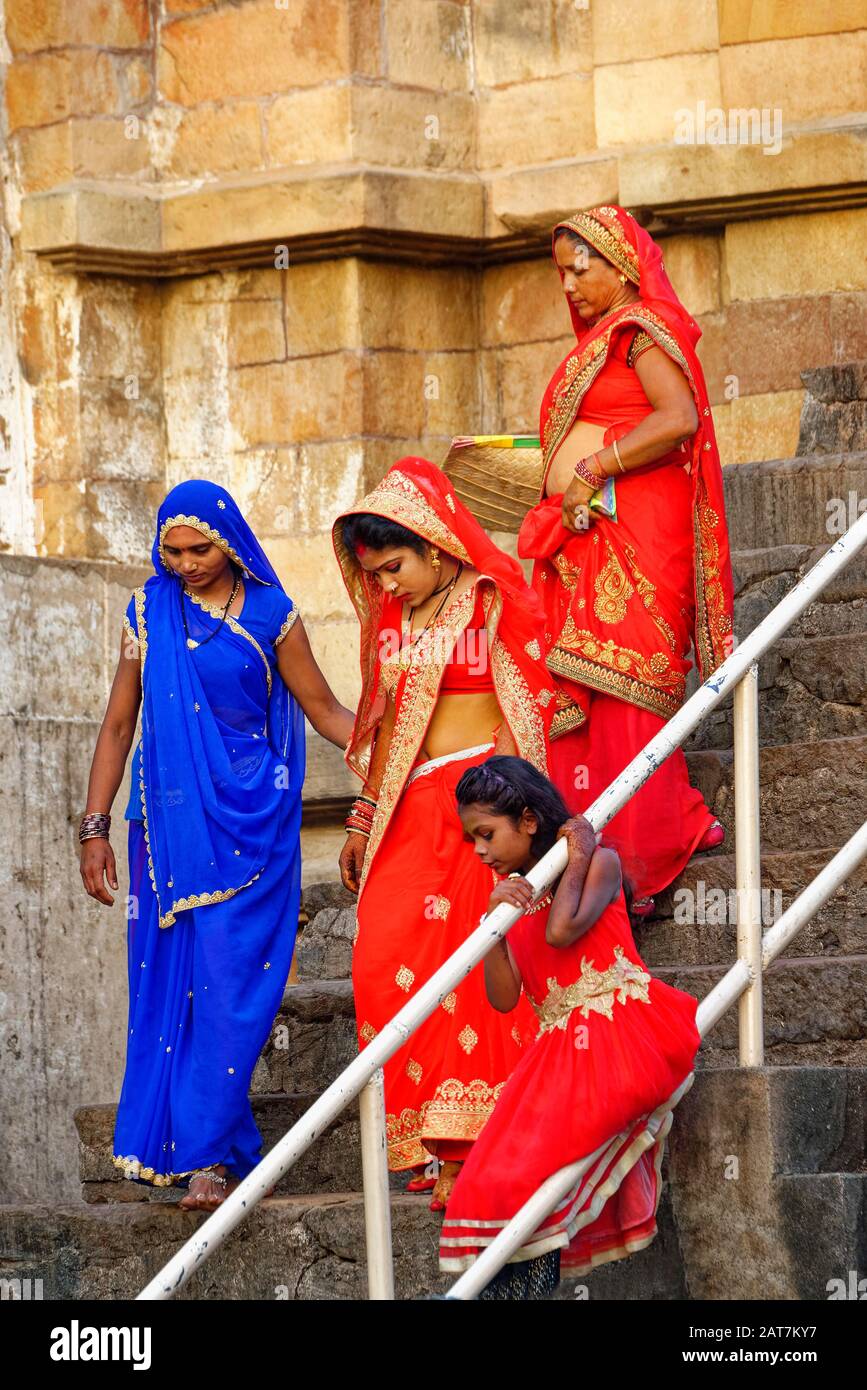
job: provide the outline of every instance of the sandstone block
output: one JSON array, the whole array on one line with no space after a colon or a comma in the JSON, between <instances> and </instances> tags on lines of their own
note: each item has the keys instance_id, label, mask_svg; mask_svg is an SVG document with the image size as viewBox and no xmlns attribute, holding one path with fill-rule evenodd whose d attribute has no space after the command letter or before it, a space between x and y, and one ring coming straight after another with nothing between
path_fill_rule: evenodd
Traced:
<instances>
[{"instance_id":1,"label":"sandstone block","mask_svg":"<svg viewBox=\"0 0 867 1390\"><path fill-rule=\"evenodd\" d=\"M229 307L227 353L229 366L234 367L285 359L286 353L282 306L276 299L256 300L239 300Z\"/></svg>"},{"instance_id":2,"label":"sandstone block","mask_svg":"<svg viewBox=\"0 0 867 1390\"><path fill-rule=\"evenodd\" d=\"M789 458L794 454L797 446L801 407L804 396L803 391L792 390L752 396L740 396L729 403L731 432L729 445L735 456L729 460L737 463Z\"/></svg>"},{"instance_id":3,"label":"sandstone block","mask_svg":"<svg viewBox=\"0 0 867 1390\"><path fill-rule=\"evenodd\" d=\"M720 44L736 44L861 28L864 24L864 12L861 0L837 0L833 7L819 8L809 0L787 0L786 5L779 5L773 0L718 0Z\"/></svg>"},{"instance_id":4,"label":"sandstone block","mask_svg":"<svg viewBox=\"0 0 867 1390\"><path fill-rule=\"evenodd\" d=\"M300 611L306 627L308 623L332 621L345 622L351 619L353 613L333 551L330 532L316 535L281 538L275 537L269 541L268 552L275 569Z\"/></svg>"},{"instance_id":5,"label":"sandstone block","mask_svg":"<svg viewBox=\"0 0 867 1390\"><path fill-rule=\"evenodd\" d=\"M539 409L544 391L550 377L564 355L561 339L550 342L533 343L504 349L501 355L500 392L504 426L509 432L536 433L539 426Z\"/></svg>"},{"instance_id":6,"label":"sandstone block","mask_svg":"<svg viewBox=\"0 0 867 1390\"><path fill-rule=\"evenodd\" d=\"M359 644L359 626L355 617L342 621L333 618L324 623L311 619L309 624L302 614L312 650L320 667L339 700L354 711L360 698L361 688ZM339 762L340 755L337 749L338 763L326 765L324 760L325 745L317 739L315 754L316 765L316 791L323 796L329 775L331 786L328 795L341 795L348 785ZM342 823L336 852L332 854L329 849L328 873L333 873L344 842ZM355 794L356 787L350 791L350 797ZM310 775L315 771L311 763Z\"/></svg>"},{"instance_id":7,"label":"sandstone block","mask_svg":"<svg viewBox=\"0 0 867 1390\"><path fill-rule=\"evenodd\" d=\"M570 0L553 0L553 4L519 9L507 0L484 0L473 7L473 46L476 80L481 87L491 87L580 72L591 73L593 66L592 36L589 7L582 9Z\"/></svg>"},{"instance_id":8,"label":"sandstone block","mask_svg":"<svg viewBox=\"0 0 867 1390\"><path fill-rule=\"evenodd\" d=\"M391 82L449 91L467 91L471 85L471 53L472 43L469 12L464 5L441 0L385 0L385 37L389 78Z\"/></svg>"},{"instance_id":9,"label":"sandstone block","mask_svg":"<svg viewBox=\"0 0 867 1390\"><path fill-rule=\"evenodd\" d=\"M226 225L243 225L247 240L274 240L274 269L281 268L288 236L319 234L332 230L362 225L367 187L364 176L354 173L332 176L301 177L288 173L269 181L233 187L209 185L172 199L163 206L162 243L166 251L223 244Z\"/></svg>"},{"instance_id":10,"label":"sandstone block","mask_svg":"<svg viewBox=\"0 0 867 1390\"><path fill-rule=\"evenodd\" d=\"M359 432L362 406L361 371L357 358L351 353L333 353L281 363L238 368L229 375L229 411L237 447L298 443L318 439L337 438Z\"/></svg>"},{"instance_id":11,"label":"sandstone block","mask_svg":"<svg viewBox=\"0 0 867 1390\"><path fill-rule=\"evenodd\" d=\"M165 447L162 396L159 379L143 378L136 381L136 395L129 398L123 383L99 378L84 378L81 383L81 414L80 427L83 476L89 481L110 479L146 482L162 485Z\"/></svg>"},{"instance_id":12,"label":"sandstone block","mask_svg":"<svg viewBox=\"0 0 867 1390\"><path fill-rule=\"evenodd\" d=\"M302 532L324 531L329 535L333 520L340 513L349 509L360 497L363 484L364 453L361 441L341 440L324 444L310 442L298 448L298 470L295 484L297 525Z\"/></svg>"},{"instance_id":13,"label":"sandstone block","mask_svg":"<svg viewBox=\"0 0 867 1390\"><path fill-rule=\"evenodd\" d=\"M121 110L121 96L112 56L108 52L92 50L71 50L58 53L46 53L12 63L8 69L6 89L6 103L9 131L13 132L22 126L35 127L67 119L73 115L113 114Z\"/></svg>"},{"instance_id":14,"label":"sandstone block","mask_svg":"<svg viewBox=\"0 0 867 1390\"><path fill-rule=\"evenodd\" d=\"M719 58L723 108L749 108L759 105L764 108L779 109L784 126L863 110L865 89L867 85L867 29L857 32L843 33L738 44L721 48Z\"/></svg>"},{"instance_id":15,"label":"sandstone block","mask_svg":"<svg viewBox=\"0 0 867 1390\"><path fill-rule=\"evenodd\" d=\"M589 77L568 75L521 83L504 88L488 88L479 94L478 117L479 124L478 157L480 167L486 170L525 164L538 164L542 150L545 158L576 158L594 151L597 142L594 122L593 83Z\"/></svg>"},{"instance_id":16,"label":"sandstone block","mask_svg":"<svg viewBox=\"0 0 867 1390\"><path fill-rule=\"evenodd\" d=\"M17 171L17 178L22 194L38 193L71 180L74 173L74 164L72 130L70 123L66 122L35 129L27 129L20 131L10 144Z\"/></svg>"},{"instance_id":17,"label":"sandstone block","mask_svg":"<svg viewBox=\"0 0 867 1390\"><path fill-rule=\"evenodd\" d=\"M135 133L124 119L73 118L70 122L75 177L80 178L107 178L132 179L148 174L151 168L150 155L142 124Z\"/></svg>"},{"instance_id":18,"label":"sandstone block","mask_svg":"<svg viewBox=\"0 0 867 1390\"><path fill-rule=\"evenodd\" d=\"M564 216L579 209L619 201L618 163L613 160L592 159L584 163L578 162L550 168L524 169L511 173L495 174L485 182L486 198L486 228L489 235L499 235L507 232L546 233Z\"/></svg>"},{"instance_id":19,"label":"sandstone block","mask_svg":"<svg viewBox=\"0 0 867 1390\"><path fill-rule=\"evenodd\" d=\"M423 168L464 169L475 170L477 110L475 99L468 94L453 92L412 91L385 86L357 86L352 89L352 157L366 163Z\"/></svg>"},{"instance_id":20,"label":"sandstone block","mask_svg":"<svg viewBox=\"0 0 867 1390\"><path fill-rule=\"evenodd\" d=\"M597 144L601 148L611 145L669 143L673 140L676 127L676 113L683 108L694 110L700 99L710 107L719 105L721 92L718 54L691 53L640 62L624 63L596 69L594 73L594 90Z\"/></svg>"},{"instance_id":21,"label":"sandstone block","mask_svg":"<svg viewBox=\"0 0 867 1390\"><path fill-rule=\"evenodd\" d=\"M255 0L241 9L223 8L162 25L158 61L160 92L166 100L189 106L234 97L257 97L280 93L296 87L310 87L345 76L348 69L348 31L346 6L338 0L324 0L315 6L275 7L271 0Z\"/></svg>"},{"instance_id":22,"label":"sandstone block","mask_svg":"<svg viewBox=\"0 0 867 1390\"><path fill-rule=\"evenodd\" d=\"M475 348L477 335L476 312L477 278L471 271L460 269L418 269L414 267L365 261L359 265L359 314L363 329L365 346L372 348L400 348L437 351Z\"/></svg>"},{"instance_id":23,"label":"sandstone block","mask_svg":"<svg viewBox=\"0 0 867 1390\"><path fill-rule=\"evenodd\" d=\"M299 468L297 447L275 447L249 450L232 454L228 487L254 531L263 541L265 549L270 553L270 537L288 538L297 533L298 486Z\"/></svg>"},{"instance_id":24,"label":"sandstone block","mask_svg":"<svg viewBox=\"0 0 867 1390\"><path fill-rule=\"evenodd\" d=\"M426 411L425 394L425 363L422 355L415 353L378 351L373 353L365 353L362 359L363 373L363 398L362 432L366 434L400 434L407 430L414 433L423 431Z\"/></svg>"},{"instance_id":25,"label":"sandstone block","mask_svg":"<svg viewBox=\"0 0 867 1390\"><path fill-rule=\"evenodd\" d=\"M161 369L161 304L158 288L146 282L107 282L103 279L96 279L83 287L78 336L79 368L82 376L125 379L130 391L135 391L139 378L156 377Z\"/></svg>"},{"instance_id":26,"label":"sandstone block","mask_svg":"<svg viewBox=\"0 0 867 1390\"><path fill-rule=\"evenodd\" d=\"M481 408L476 353L465 352L433 354L424 359L423 395L425 406L425 429L428 434L440 434L450 438L457 434L476 432Z\"/></svg>"},{"instance_id":27,"label":"sandstone block","mask_svg":"<svg viewBox=\"0 0 867 1390\"><path fill-rule=\"evenodd\" d=\"M218 106L208 106L184 111L174 132L164 169L166 174L176 178L199 178L206 174L242 173L261 168L264 162L264 155L258 103L248 101L237 101Z\"/></svg>"},{"instance_id":28,"label":"sandstone block","mask_svg":"<svg viewBox=\"0 0 867 1390\"><path fill-rule=\"evenodd\" d=\"M352 130L351 103L352 93L348 86L327 86L298 91L276 98L269 106L266 114L268 162L271 166L339 162L350 159Z\"/></svg>"},{"instance_id":29,"label":"sandstone block","mask_svg":"<svg viewBox=\"0 0 867 1390\"><path fill-rule=\"evenodd\" d=\"M350 0L349 19L349 46L350 70L353 74L369 77L383 76L383 60L380 27L381 0Z\"/></svg>"},{"instance_id":30,"label":"sandstone block","mask_svg":"<svg viewBox=\"0 0 867 1390\"><path fill-rule=\"evenodd\" d=\"M5 7L7 37L13 53L32 53L65 45L90 45L108 48L134 48L142 46L150 36L150 13L148 0L125 0L122 6L106 6L102 0L7 0Z\"/></svg>"},{"instance_id":31,"label":"sandstone block","mask_svg":"<svg viewBox=\"0 0 867 1390\"><path fill-rule=\"evenodd\" d=\"M861 267L864 239L867 232L867 209L840 210L831 218L819 213L728 224L725 234L726 269L731 299L760 299L862 289Z\"/></svg>"},{"instance_id":32,"label":"sandstone block","mask_svg":"<svg viewBox=\"0 0 867 1390\"><path fill-rule=\"evenodd\" d=\"M80 399L78 387L70 385L59 386L44 385L35 390L32 399L32 409L34 482L40 488L49 483L82 479L82 446L80 426ZM54 508L50 495L43 495L43 526L51 528Z\"/></svg>"},{"instance_id":33,"label":"sandstone block","mask_svg":"<svg viewBox=\"0 0 867 1390\"><path fill-rule=\"evenodd\" d=\"M801 369L830 362L834 355L830 325L830 296L773 299L730 302L722 313L710 315L702 320L703 335L698 348L712 402L723 402L736 385L741 395L748 396L801 388Z\"/></svg>"},{"instance_id":34,"label":"sandstone block","mask_svg":"<svg viewBox=\"0 0 867 1390\"><path fill-rule=\"evenodd\" d=\"M660 238L666 270L679 297L693 316L712 313L720 307L721 297L720 276L721 238L712 234L681 235Z\"/></svg>"},{"instance_id":35,"label":"sandstone block","mask_svg":"<svg viewBox=\"0 0 867 1390\"><path fill-rule=\"evenodd\" d=\"M650 4L638 0L592 0L593 59L596 66L660 58L671 55L695 52L715 52L718 46L716 0L650 0Z\"/></svg>"},{"instance_id":36,"label":"sandstone block","mask_svg":"<svg viewBox=\"0 0 867 1390\"><path fill-rule=\"evenodd\" d=\"M284 271L277 272L284 299L284 316L287 350L290 358L360 346L367 327L361 321L359 303L359 277L362 272L358 262L350 257L336 260L291 265Z\"/></svg>"}]
</instances>

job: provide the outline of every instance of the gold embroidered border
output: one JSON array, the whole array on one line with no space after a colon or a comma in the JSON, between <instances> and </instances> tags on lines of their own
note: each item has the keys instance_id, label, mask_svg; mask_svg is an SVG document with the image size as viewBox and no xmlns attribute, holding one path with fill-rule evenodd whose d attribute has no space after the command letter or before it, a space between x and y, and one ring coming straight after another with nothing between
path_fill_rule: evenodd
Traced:
<instances>
[{"instance_id":1,"label":"gold embroidered border","mask_svg":"<svg viewBox=\"0 0 867 1390\"><path fill-rule=\"evenodd\" d=\"M580 706L574 703L566 707L558 708L553 717L550 734L551 741L581 727L586 721L586 716Z\"/></svg>"},{"instance_id":2,"label":"gold embroidered border","mask_svg":"<svg viewBox=\"0 0 867 1390\"><path fill-rule=\"evenodd\" d=\"M495 691L500 708L515 739L519 755L534 765L545 776L548 770L545 724L528 685L518 665L497 633L503 605L501 596L495 587L491 591L490 605L486 612L486 625Z\"/></svg>"},{"instance_id":3,"label":"gold embroidered border","mask_svg":"<svg viewBox=\"0 0 867 1390\"><path fill-rule=\"evenodd\" d=\"M180 514L169 518L161 525L158 541L158 549L161 562L170 573L174 573L164 555L164 543L167 532L175 526L186 526L197 530L218 547L239 567L245 577L250 577L270 587L269 581L261 580L249 570L247 565L223 536L216 530L196 516Z\"/></svg>"},{"instance_id":4,"label":"gold embroidered border","mask_svg":"<svg viewBox=\"0 0 867 1390\"><path fill-rule=\"evenodd\" d=\"M640 274L638 253L625 236L614 209L604 205L589 211L579 212L566 221L557 224L554 230L554 237L560 229L568 228L588 242L621 271L636 285L640 285Z\"/></svg>"},{"instance_id":5,"label":"gold embroidered border","mask_svg":"<svg viewBox=\"0 0 867 1390\"><path fill-rule=\"evenodd\" d=\"M494 1086L479 1078L466 1083L450 1077L439 1084L433 1096L418 1109L405 1108L399 1114L387 1113L386 1129L389 1166L392 1170L415 1166L428 1161L430 1154L423 1146L421 1138L475 1141L491 1113L505 1083L501 1082Z\"/></svg>"},{"instance_id":6,"label":"gold embroidered border","mask_svg":"<svg viewBox=\"0 0 867 1390\"><path fill-rule=\"evenodd\" d=\"M123 627L128 637L138 646L138 638L136 633L133 628L128 616L126 612L123 613Z\"/></svg>"},{"instance_id":7,"label":"gold embroidered border","mask_svg":"<svg viewBox=\"0 0 867 1390\"><path fill-rule=\"evenodd\" d=\"M287 617L281 627L279 632L274 640L274 645L275 649L285 638L291 630L299 616L299 610L295 607Z\"/></svg>"},{"instance_id":8,"label":"gold embroidered border","mask_svg":"<svg viewBox=\"0 0 867 1390\"><path fill-rule=\"evenodd\" d=\"M667 719L681 706L685 691L685 675L671 669L668 654L656 652L649 658L631 649L619 646L611 639L604 642L587 629L578 629L570 617L564 626L560 639L548 654L547 664L552 673L578 684L584 684L627 701Z\"/></svg>"},{"instance_id":9,"label":"gold embroidered border","mask_svg":"<svg viewBox=\"0 0 867 1390\"><path fill-rule=\"evenodd\" d=\"M538 1037L555 1028L564 1031L572 1013L576 1011L586 1020L591 1012L602 1014L612 1022L614 1002L622 1004L631 998L650 1005L649 991L650 974L626 956L621 945L615 945L613 963L603 971L596 970L593 962L582 955L580 977L566 986L561 986L554 976L547 979L548 995L538 1004L528 993L528 998L539 1020Z\"/></svg>"}]
</instances>

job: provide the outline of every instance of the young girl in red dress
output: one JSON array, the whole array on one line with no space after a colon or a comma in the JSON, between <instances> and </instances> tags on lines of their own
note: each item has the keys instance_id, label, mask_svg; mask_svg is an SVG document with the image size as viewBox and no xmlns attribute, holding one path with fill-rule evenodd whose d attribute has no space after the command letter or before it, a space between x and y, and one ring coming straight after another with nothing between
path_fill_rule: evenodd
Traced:
<instances>
[{"instance_id":1,"label":"young girl in red dress","mask_svg":"<svg viewBox=\"0 0 867 1390\"><path fill-rule=\"evenodd\" d=\"M573 1276L646 1247L655 1236L663 1147L675 1104L690 1086L698 1043L695 998L649 976L633 942L617 853L602 846L584 817L571 819L556 788L524 759L496 756L465 772L455 789L461 820L479 858L502 877L490 896L489 911L504 902L525 908L524 915L484 960L485 986L492 1007L508 1014L525 994L539 1018L538 1036L511 1075L448 1200L440 1247L440 1268L448 1272L465 1270L547 1178L564 1166L600 1151L590 1169L518 1251L486 1292L489 1297L522 1297L529 1268L547 1292L556 1285L558 1260ZM564 834L568 842L568 865L556 886L533 903L533 890L523 874Z\"/></svg>"}]
</instances>

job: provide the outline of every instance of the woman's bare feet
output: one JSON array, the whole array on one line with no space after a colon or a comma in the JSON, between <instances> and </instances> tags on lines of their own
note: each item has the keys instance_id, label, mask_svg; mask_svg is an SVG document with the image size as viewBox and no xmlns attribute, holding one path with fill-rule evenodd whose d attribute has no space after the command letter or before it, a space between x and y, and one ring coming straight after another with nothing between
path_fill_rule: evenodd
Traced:
<instances>
[{"instance_id":1,"label":"woman's bare feet","mask_svg":"<svg viewBox=\"0 0 867 1390\"><path fill-rule=\"evenodd\" d=\"M190 1178L187 1192L177 1205L182 1209L214 1211L239 1184L239 1179L228 1176L226 1166L220 1164L196 1174Z\"/></svg>"},{"instance_id":2,"label":"woman's bare feet","mask_svg":"<svg viewBox=\"0 0 867 1390\"><path fill-rule=\"evenodd\" d=\"M444 1211L461 1169L462 1163L455 1161L447 1160L442 1163L437 1181L433 1191L432 1199L430 1205L430 1211Z\"/></svg>"}]
</instances>

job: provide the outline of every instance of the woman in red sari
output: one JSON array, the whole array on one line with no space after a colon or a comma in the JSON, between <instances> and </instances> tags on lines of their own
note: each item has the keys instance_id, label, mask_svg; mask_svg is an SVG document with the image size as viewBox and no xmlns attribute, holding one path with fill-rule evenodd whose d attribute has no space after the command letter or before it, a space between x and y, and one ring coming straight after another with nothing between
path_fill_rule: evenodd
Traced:
<instances>
[{"instance_id":1,"label":"woman in red sari","mask_svg":"<svg viewBox=\"0 0 867 1390\"><path fill-rule=\"evenodd\" d=\"M556 225L552 246L578 341L550 380L541 405L540 431L545 469L541 501L527 514L519 538L519 554L535 558L533 584L546 606L547 667L559 680L558 702L552 730L552 776L572 814L585 810L677 710L684 699L691 643L704 681L731 651L732 583L720 464L704 378L694 349L701 330L678 300L663 268L659 245L622 208L602 206ZM688 780L684 754L677 749L606 828L635 890L637 914L652 911L652 895L671 883L695 851L720 844L724 833Z\"/></svg>"},{"instance_id":2,"label":"woman in red sari","mask_svg":"<svg viewBox=\"0 0 867 1390\"><path fill-rule=\"evenodd\" d=\"M362 694L346 761L365 783L347 821L349 835L340 860L342 882L360 895L352 975L360 1046L365 1046L477 926L495 879L465 841L453 792L462 772L497 752L518 752L544 772L547 766L547 733L556 697L542 655L542 609L515 560L498 550L459 499L442 471L423 459L400 459L371 494L334 524L333 539L342 574L361 623ZM508 1021L489 1008L480 965L451 993L385 1068L389 1167L423 1170L433 1154L443 1162L432 1207L441 1210L459 1169L534 1028L527 1002Z\"/></svg>"}]
</instances>

